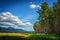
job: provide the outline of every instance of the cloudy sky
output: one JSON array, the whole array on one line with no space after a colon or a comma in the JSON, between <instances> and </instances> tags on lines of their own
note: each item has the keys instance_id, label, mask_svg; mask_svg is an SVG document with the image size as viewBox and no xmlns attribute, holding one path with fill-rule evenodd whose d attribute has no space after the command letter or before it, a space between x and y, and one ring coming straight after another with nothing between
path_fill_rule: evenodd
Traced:
<instances>
[{"instance_id":1,"label":"cloudy sky","mask_svg":"<svg viewBox=\"0 0 60 40\"><path fill-rule=\"evenodd\" d=\"M53 6L53 2L57 2L57 0L0 0L0 27L2 27L6 28L11 27L17 29L21 29L29 31L33 31L33 25L36 20L37 20L38 16L37 12L36 11L40 8L41 10L40 4L41 6L42 2L47 2L49 6Z\"/></svg>"}]
</instances>

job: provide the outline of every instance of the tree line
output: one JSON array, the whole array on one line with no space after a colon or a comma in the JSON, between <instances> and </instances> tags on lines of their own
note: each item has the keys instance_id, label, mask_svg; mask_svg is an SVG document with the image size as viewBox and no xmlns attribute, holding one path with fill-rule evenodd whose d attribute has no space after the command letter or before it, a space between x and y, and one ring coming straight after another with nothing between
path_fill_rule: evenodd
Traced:
<instances>
[{"instance_id":1,"label":"tree line","mask_svg":"<svg viewBox=\"0 0 60 40\"><path fill-rule=\"evenodd\" d=\"M34 24L34 29L36 33L40 33L51 34L60 34L60 0L57 1L59 2L55 2L52 4L55 4L51 7L50 8L47 2L43 2L40 6L41 6L41 10L40 8L37 12L39 14L38 21L37 20Z\"/></svg>"}]
</instances>

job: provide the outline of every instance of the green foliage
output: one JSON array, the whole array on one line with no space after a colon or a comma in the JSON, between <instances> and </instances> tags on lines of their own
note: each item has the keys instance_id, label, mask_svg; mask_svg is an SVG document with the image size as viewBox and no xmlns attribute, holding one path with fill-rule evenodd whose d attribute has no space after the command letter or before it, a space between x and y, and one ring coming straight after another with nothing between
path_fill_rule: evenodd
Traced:
<instances>
[{"instance_id":1,"label":"green foliage","mask_svg":"<svg viewBox=\"0 0 60 40\"><path fill-rule=\"evenodd\" d=\"M47 11L48 13L48 5L45 1L43 4L42 2L41 9L40 9L36 12L39 14L39 18L38 18L41 24L42 27L45 23L46 18L47 20L48 15Z\"/></svg>"},{"instance_id":2,"label":"green foliage","mask_svg":"<svg viewBox=\"0 0 60 40\"><path fill-rule=\"evenodd\" d=\"M40 29L40 24L38 20L36 23L35 21L34 27L35 33L39 33Z\"/></svg>"},{"instance_id":3,"label":"green foliage","mask_svg":"<svg viewBox=\"0 0 60 40\"><path fill-rule=\"evenodd\" d=\"M42 29L41 28L40 33L46 33L44 32L49 33L60 34L60 0L58 0L57 4L55 1L53 7L48 7L50 6L46 3L48 2L43 2L41 5L41 10L40 8L37 12L39 15L38 20L39 20L37 24L37 21L34 25L34 26L36 29L41 27ZM36 30L37 32L39 31L37 30ZM40 24L40 25L39 26L39 24ZM37 26L39 27L36 27ZM49 31L46 31L47 30Z\"/></svg>"},{"instance_id":4,"label":"green foliage","mask_svg":"<svg viewBox=\"0 0 60 40\"><path fill-rule=\"evenodd\" d=\"M41 26L39 25L41 24L37 21L38 22L35 22L34 26L37 27Z\"/></svg>"},{"instance_id":5,"label":"green foliage","mask_svg":"<svg viewBox=\"0 0 60 40\"><path fill-rule=\"evenodd\" d=\"M60 38L60 37L59 37L55 35L32 35L28 38L31 40L59 40Z\"/></svg>"},{"instance_id":6,"label":"green foliage","mask_svg":"<svg viewBox=\"0 0 60 40\"><path fill-rule=\"evenodd\" d=\"M39 26L39 27L43 27L43 28L47 26L48 25L50 31L51 29L51 33L55 32L54 31L54 27L56 19L56 14L57 6L57 2L56 4L55 2L53 7L49 7L49 5L45 2L43 2L41 6L41 10L40 8L37 12L39 15L38 19L39 21L40 26L38 25L36 24L38 23L33 24ZM59 7L58 8L59 10Z\"/></svg>"}]
</instances>

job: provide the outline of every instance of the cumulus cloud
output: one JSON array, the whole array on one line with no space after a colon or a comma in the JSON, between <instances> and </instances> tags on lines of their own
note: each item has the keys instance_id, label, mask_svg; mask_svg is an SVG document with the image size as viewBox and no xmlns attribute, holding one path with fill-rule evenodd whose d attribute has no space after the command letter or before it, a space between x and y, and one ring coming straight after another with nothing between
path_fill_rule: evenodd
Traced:
<instances>
[{"instance_id":1,"label":"cumulus cloud","mask_svg":"<svg viewBox=\"0 0 60 40\"><path fill-rule=\"evenodd\" d=\"M31 1L29 7L32 8L40 8L40 6L32 3Z\"/></svg>"},{"instance_id":2,"label":"cumulus cloud","mask_svg":"<svg viewBox=\"0 0 60 40\"><path fill-rule=\"evenodd\" d=\"M27 23L22 22L18 17L13 15L9 12L2 12L4 13L0 13L0 27L6 27L4 28L13 27L11 28L17 27L21 27L29 26L33 25L29 22L25 22Z\"/></svg>"},{"instance_id":3,"label":"cumulus cloud","mask_svg":"<svg viewBox=\"0 0 60 40\"><path fill-rule=\"evenodd\" d=\"M31 4L30 7L31 8L36 8L36 5L35 4Z\"/></svg>"},{"instance_id":4,"label":"cumulus cloud","mask_svg":"<svg viewBox=\"0 0 60 40\"><path fill-rule=\"evenodd\" d=\"M41 8L39 4L38 5L34 4L31 2L30 3L29 7L33 9L34 8Z\"/></svg>"}]
</instances>

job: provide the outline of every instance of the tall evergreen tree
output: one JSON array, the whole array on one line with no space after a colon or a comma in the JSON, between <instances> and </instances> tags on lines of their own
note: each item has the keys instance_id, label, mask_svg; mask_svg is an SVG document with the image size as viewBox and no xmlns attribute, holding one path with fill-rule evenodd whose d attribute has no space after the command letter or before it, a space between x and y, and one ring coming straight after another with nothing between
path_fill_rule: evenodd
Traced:
<instances>
[{"instance_id":1,"label":"tall evergreen tree","mask_svg":"<svg viewBox=\"0 0 60 40\"><path fill-rule=\"evenodd\" d=\"M40 32L43 33L48 33L49 29L48 17L48 11L49 7L47 3L45 2L43 3L42 3L41 7L42 8L37 11L39 15L39 18L38 18L40 26L39 26L41 30Z\"/></svg>"},{"instance_id":2,"label":"tall evergreen tree","mask_svg":"<svg viewBox=\"0 0 60 40\"><path fill-rule=\"evenodd\" d=\"M58 2L56 6L56 21L54 22L56 22L55 26L55 30L56 34L60 34L60 0L58 0Z\"/></svg>"}]
</instances>

